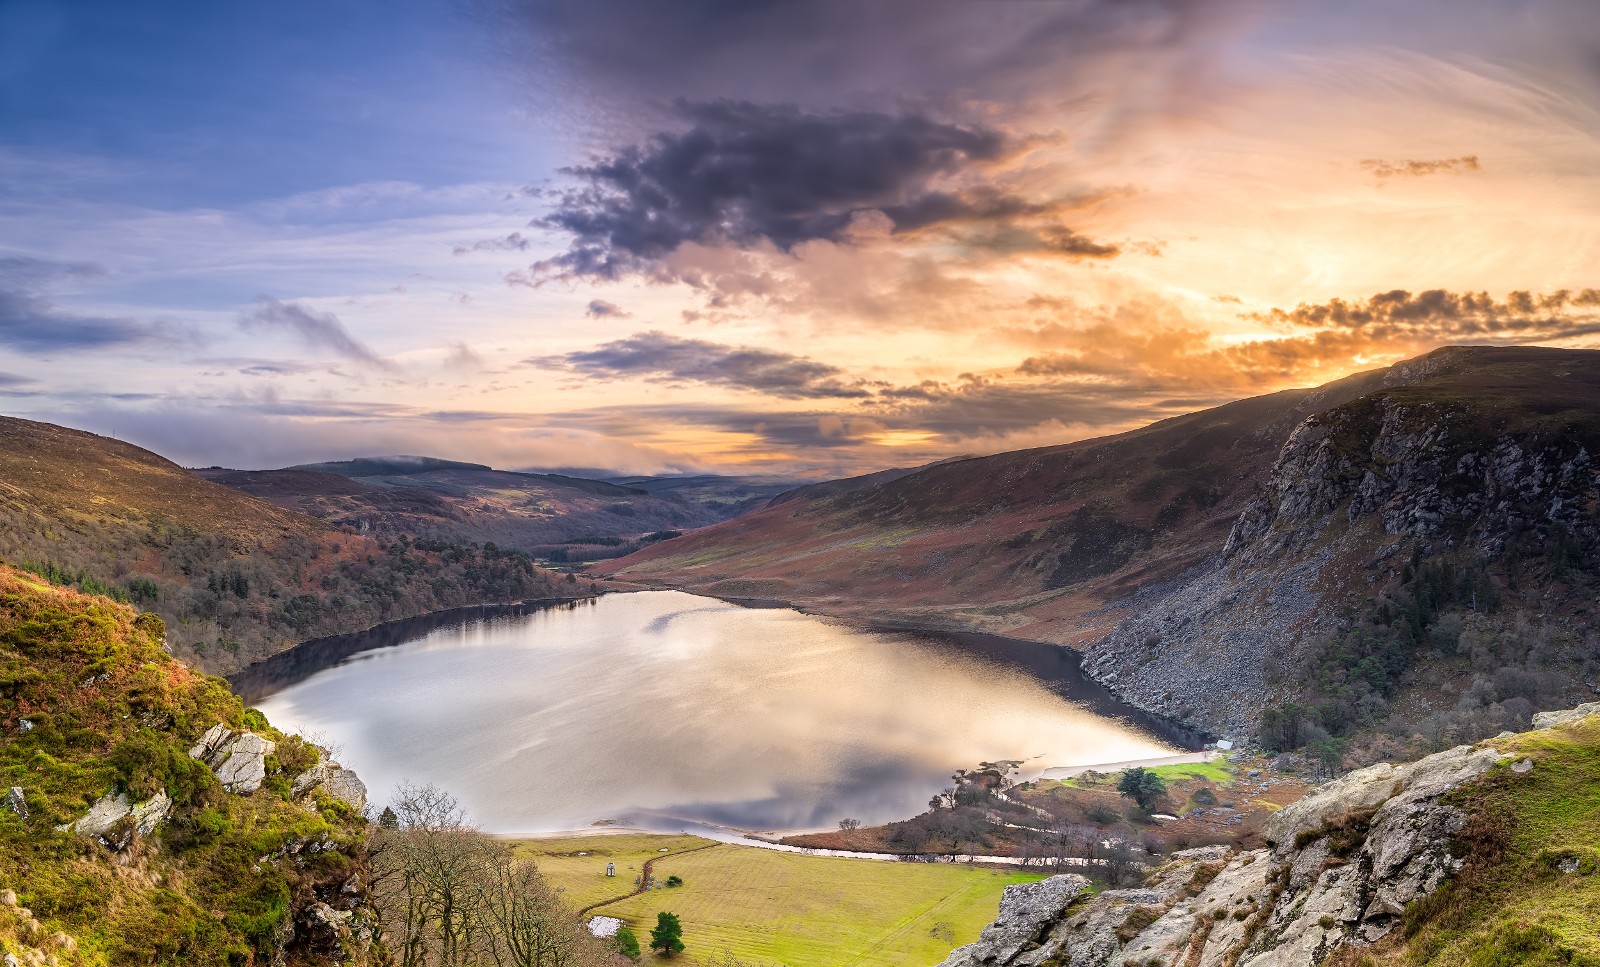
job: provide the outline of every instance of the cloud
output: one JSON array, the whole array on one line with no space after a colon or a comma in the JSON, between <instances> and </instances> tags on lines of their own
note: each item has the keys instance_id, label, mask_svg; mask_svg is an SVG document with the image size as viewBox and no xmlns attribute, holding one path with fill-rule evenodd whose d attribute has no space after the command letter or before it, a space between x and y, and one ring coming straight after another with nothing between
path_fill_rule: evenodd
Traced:
<instances>
[{"instance_id":1,"label":"cloud","mask_svg":"<svg viewBox=\"0 0 1600 967\"><path fill-rule=\"evenodd\" d=\"M1171 102L1203 101L1215 90L1213 60L1225 40L1240 33L1261 6L1256 0L1052 0L1048 3L930 2L923 0L679 0L667 5L654 0L476 0L510 56L536 70L539 81L581 101L605 100L609 114L647 111L651 99L727 97L829 105L858 102L864 92L1010 104L1034 100L1092 99L1123 124L1142 112L1172 110Z\"/></svg>"},{"instance_id":2,"label":"cloud","mask_svg":"<svg viewBox=\"0 0 1600 967\"><path fill-rule=\"evenodd\" d=\"M1011 247L1073 257L1109 257L1117 248L1091 241L1055 220L1070 202L1026 196L996 182L991 169L1021 153L1025 145L989 126L948 122L919 112L806 112L792 106L719 101L677 105L687 130L661 134L592 164L568 169L583 185L565 193L541 224L572 236L569 251L533 265L530 279L614 278L633 273L664 275L663 260L684 245L748 247L768 242L784 253L807 241L847 242L861 231L864 218L886 218L888 233L900 235L977 225L967 241L981 245L1003 229L1011 234Z\"/></svg>"},{"instance_id":3,"label":"cloud","mask_svg":"<svg viewBox=\"0 0 1600 967\"><path fill-rule=\"evenodd\" d=\"M1407 177L1420 177L1443 173L1457 174L1481 170L1477 155L1468 155L1455 158L1431 160L1410 160L1390 161L1379 159L1366 159L1359 164L1380 179L1400 176Z\"/></svg>"},{"instance_id":4,"label":"cloud","mask_svg":"<svg viewBox=\"0 0 1600 967\"><path fill-rule=\"evenodd\" d=\"M594 299L589 302L585 311L585 316L592 319L611 318L624 319L631 318L632 314L619 305L603 299Z\"/></svg>"},{"instance_id":5,"label":"cloud","mask_svg":"<svg viewBox=\"0 0 1600 967\"><path fill-rule=\"evenodd\" d=\"M454 254L459 256L475 252L492 251L525 251L532 242L519 232L513 232L505 236L489 239L481 240L469 246L458 246L453 249Z\"/></svg>"},{"instance_id":6,"label":"cloud","mask_svg":"<svg viewBox=\"0 0 1600 967\"><path fill-rule=\"evenodd\" d=\"M1278 309L1251 317L1261 321L1301 327L1370 330L1418 329L1434 331L1454 337L1557 338L1584 319L1590 321L1600 312L1600 291L1592 288L1575 291L1564 289L1542 294L1515 290L1500 301L1484 292L1452 292L1438 288L1417 293L1396 289L1353 302L1336 298L1316 305L1303 303L1290 310Z\"/></svg>"},{"instance_id":7,"label":"cloud","mask_svg":"<svg viewBox=\"0 0 1600 967\"><path fill-rule=\"evenodd\" d=\"M1337 299L1248 314L1246 318L1281 331L1281 335L1223 343L1200 323L1154 305L1127 304L1111 314L1079 313L1087 323L1073 332L1057 325L1051 335L1071 346L1027 357L1016 369L1021 376L1095 381L1110 385L1179 393L1187 388L1216 392L1247 393L1273 386L1313 384L1356 369L1417 355L1445 345L1558 343L1600 335L1600 290L1514 291L1499 299L1482 292L1455 292L1437 289L1418 292L1395 290L1356 300Z\"/></svg>"},{"instance_id":8,"label":"cloud","mask_svg":"<svg viewBox=\"0 0 1600 967\"><path fill-rule=\"evenodd\" d=\"M4 372L0 372L0 387L16 387L35 383L36 381L31 378Z\"/></svg>"},{"instance_id":9,"label":"cloud","mask_svg":"<svg viewBox=\"0 0 1600 967\"><path fill-rule=\"evenodd\" d=\"M595 349L527 360L529 364L563 368L589 378L606 380L634 378L693 383L756 391L780 398L857 399L873 395L857 381L846 381L844 372L837 367L793 354L678 337L652 330L601 345Z\"/></svg>"},{"instance_id":10,"label":"cloud","mask_svg":"<svg viewBox=\"0 0 1600 967\"><path fill-rule=\"evenodd\" d=\"M238 315L237 325L245 332L280 330L293 333L309 348L327 350L349 361L377 368L389 368L389 364L371 349L351 336L339 319L334 314L321 312L292 303L284 303L272 298L264 297Z\"/></svg>"},{"instance_id":11,"label":"cloud","mask_svg":"<svg viewBox=\"0 0 1600 967\"><path fill-rule=\"evenodd\" d=\"M0 343L20 352L42 354L63 351L88 350L145 343L175 342L180 334L170 325L117 317L81 315L60 308L47 293L63 283L95 278L106 274L99 266L51 262L23 257L0 258Z\"/></svg>"},{"instance_id":12,"label":"cloud","mask_svg":"<svg viewBox=\"0 0 1600 967\"><path fill-rule=\"evenodd\" d=\"M252 399L205 396L170 397L126 402L106 398L86 399L49 411L33 412L29 417L114 435L188 466L220 465L248 469L267 469L374 454L413 453L505 467L571 464L574 454L619 473L704 473L705 466L626 439L610 438L580 427L563 428L529 427L526 413L482 413L448 421L443 415L405 407L339 407L289 399L276 406L260 406Z\"/></svg>"}]
</instances>

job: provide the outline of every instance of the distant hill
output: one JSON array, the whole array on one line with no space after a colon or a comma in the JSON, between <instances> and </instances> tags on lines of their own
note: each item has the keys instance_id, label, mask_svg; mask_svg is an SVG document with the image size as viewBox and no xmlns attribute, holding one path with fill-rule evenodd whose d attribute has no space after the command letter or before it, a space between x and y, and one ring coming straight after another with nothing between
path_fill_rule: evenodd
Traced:
<instances>
[{"instance_id":1,"label":"distant hill","mask_svg":"<svg viewBox=\"0 0 1600 967\"><path fill-rule=\"evenodd\" d=\"M284 508L390 541L402 537L461 543L490 543L539 555L578 559L630 550L646 535L697 528L725 520L747 508L760 487L723 478L636 478L597 480L558 474L495 470L487 466L428 457L404 456L363 458L266 471L246 471L210 468L193 471L196 475Z\"/></svg>"},{"instance_id":2,"label":"distant hill","mask_svg":"<svg viewBox=\"0 0 1600 967\"><path fill-rule=\"evenodd\" d=\"M684 476L642 476L605 478L613 483L642 490L653 495L674 498L701 505L727 519L749 511L804 484L791 478L758 476L688 475Z\"/></svg>"},{"instance_id":3,"label":"distant hill","mask_svg":"<svg viewBox=\"0 0 1600 967\"><path fill-rule=\"evenodd\" d=\"M727 596L784 599L826 613L911 625L975 629L1070 645L1086 651L1086 668L1133 703L1220 734L1261 733L1292 747L1356 737L1372 755L1423 750L1467 717L1524 720L1528 710L1574 700L1600 681L1600 648L1583 630L1594 607L1600 536L1594 455L1600 453L1600 352L1530 348L1453 348L1318 387L1244 400L1117 435L1073 444L946 462L890 479L835 485L648 548L606 567L621 578Z\"/></svg>"},{"instance_id":4,"label":"distant hill","mask_svg":"<svg viewBox=\"0 0 1600 967\"><path fill-rule=\"evenodd\" d=\"M0 417L0 557L62 584L116 596L162 616L172 652L212 672L229 672L304 639L359 630L385 620L474 603L520 600L557 593L552 578L524 556L433 541L378 540L208 481L150 452L117 440L53 425ZM359 485L335 475L293 471L275 481L275 486L318 492Z\"/></svg>"}]
</instances>

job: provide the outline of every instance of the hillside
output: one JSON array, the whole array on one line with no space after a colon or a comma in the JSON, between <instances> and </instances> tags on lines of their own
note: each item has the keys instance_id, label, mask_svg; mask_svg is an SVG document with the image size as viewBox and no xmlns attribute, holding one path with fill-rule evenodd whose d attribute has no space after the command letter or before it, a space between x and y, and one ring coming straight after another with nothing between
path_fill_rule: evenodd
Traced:
<instances>
[{"instance_id":1,"label":"hillside","mask_svg":"<svg viewBox=\"0 0 1600 967\"><path fill-rule=\"evenodd\" d=\"M1264 848L1204 847L1177 852L1136 887L1092 892L1084 877L1066 873L1038 883L1008 888L998 917L976 943L954 951L942 967L1019 967L1023 965L1253 967L1376 967L1381 964L1498 966L1600 964L1600 866L1593 835L1600 821L1600 703L1534 718L1535 730L1450 749L1409 764L1380 764L1347 774L1278 812L1266 825Z\"/></svg>"},{"instance_id":2,"label":"hillside","mask_svg":"<svg viewBox=\"0 0 1600 967\"><path fill-rule=\"evenodd\" d=\"M562 561L621 555L634 548L649 534L706 526L723 520L787 487L774 484L761 486L732 478L627 478L614 482L561 475L494 470L488 466L424 457L384 457L305 465L280 470L248 471L209 468L193 471L196 475L277 506L390 542L401 537L459 544L488 543Z\"/></svg>"},{"instance_id":3,"label":"hillside","mask_svg":"<svg viewBox=\"0 0 1600 967\"><path fill-rule=\"evenodd\" d=\"M323 762L323 751L297 737L283 735L230 694L224 682L197 674L164 653L162 621L106 599L48 586L31 575L0 565L0 784L9 790L0 814L0 950L22 964L184 964L201 965L366 963L372 915L363 881L367 862L360 808L365 792L352 774Z\"/></svg>"},{"instance_id":4,"label":"hillside","mask_svg":"<svg viewBox=\"0 0 1600 967\"><path fill-rule=\"evenodd\" d=\"M0 418L0 558L66 585L119 597L161 615L173 653L215 673L229 672L307 638L355 631L386 620L475 603L520 600L557 594L555 581L526 557L491 547L460 546L436 541L384 541L350 531L202 479L149 451L89 433L18 419Z\"/></svg>"},{"instance_id":5,"label":"hillside","mask_svg":"<svg viewBox=\"0 0 1600 967\"><path fill-rule=\"evenodd\" d=\"M1381 729L1423 748L1448 741L1454 704L1506 718L1576 695L1600 675L1593 644L1576 625L1592 605L1590 556L1596 545L1595 468L1588 455L1600 451L1600 352L1527 348L1454 348L1322 386L1240 401L1109 438L943 463L863 488L784 501L732 521L645 549L605 569L625 579L715 594L783 599L829 614L926 626L970 628L1074 646L1087 651L1086 668L1134 703L1222 735L1259 732L1270 696L1294 727L1276 741L1297 748L1360 731L1370 743ZM1420 674L1436 659L1450 666L1448 676Z\"/></svg>"}]
</instances>

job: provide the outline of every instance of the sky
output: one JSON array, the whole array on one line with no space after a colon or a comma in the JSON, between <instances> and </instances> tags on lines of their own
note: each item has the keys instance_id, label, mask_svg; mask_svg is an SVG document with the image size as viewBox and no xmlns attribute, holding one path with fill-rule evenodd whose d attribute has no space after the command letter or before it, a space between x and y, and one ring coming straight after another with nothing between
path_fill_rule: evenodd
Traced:
<instances>
[{"instance_id":1,"label":"sky","mask_svg":"<svg viewBox=\"0 0 1600 967\"><path fill-rule=\"evenodd\" d=\"M514 468L825 477L1088 438L1243 397L1322 382L1454 344L1600 345L1600 15L1592 0L698 0L338 0L223 3L0 0L0 413L114 434L188 465L266 468L363 455L420 453Z\"/></svg>"}]
</instances>

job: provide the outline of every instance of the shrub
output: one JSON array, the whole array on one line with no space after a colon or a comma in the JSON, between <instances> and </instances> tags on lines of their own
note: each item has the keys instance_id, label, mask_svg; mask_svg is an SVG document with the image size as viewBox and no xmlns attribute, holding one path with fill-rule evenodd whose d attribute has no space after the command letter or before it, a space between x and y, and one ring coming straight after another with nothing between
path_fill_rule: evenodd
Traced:
<instances>
[{"instance_id":1,"label":"shrub","mask_svg":"<svg viewBox=\"0 0 1600 967\"><path fill-rule=\"evenodd\" d=\"M636 935L630 928L625 925L619 928L614 938L614 942L618 952L629 959L635 961L639 960L642 952Z\"/></svg>"}]
</instances>

